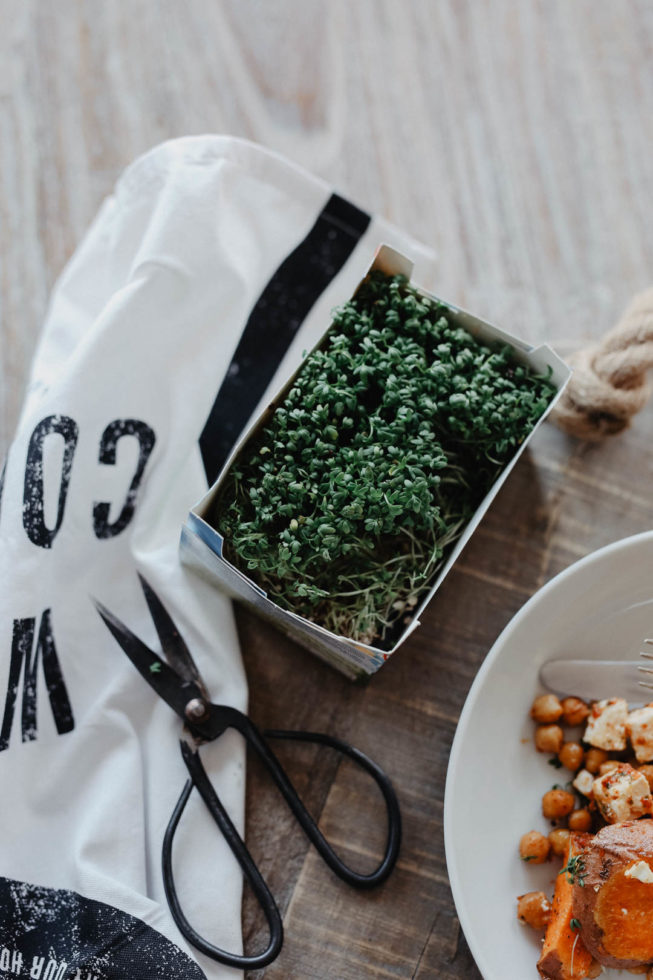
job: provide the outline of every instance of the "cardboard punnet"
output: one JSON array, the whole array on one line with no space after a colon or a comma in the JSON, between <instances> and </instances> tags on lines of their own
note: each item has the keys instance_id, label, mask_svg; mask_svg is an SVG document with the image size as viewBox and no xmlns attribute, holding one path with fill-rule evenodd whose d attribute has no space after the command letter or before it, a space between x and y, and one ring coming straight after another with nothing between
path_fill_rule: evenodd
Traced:
<instances>
[{"instance_id":1,"label":"cardboard punnet","mask_svg":"<svg viewBox=\"0 0 653 980\"><path fill-rule=\"evenodd\" d=\"M217 480L207 493L191 510L181 533L181 560L239 602L243 603L309 650L352 678L358 679L374 673L397 649L419 624L419 618L479 523L535 431L558 399L571 373L567 365L545 344L534 348L516 337L478 318L448 302L439 300L450 312L450 318L482 341L507 343L513 348L516 358L527 364L537 373L544 373L550 368L552 381L557 391L548 408L502 471L449 553L431 589L415 610L413 617L390 651L386 651L339 636L296 614L280 608L253 582L226 560L223 554L224 538L209 521L212 505L228 470L250 437L264 424L291 386L301 366L285 384L265 410L243 434L233 450ZM409 278L413 267L410 260L385 244L378 249L368 272L379 269L388 275L402 274ZM413 283L412 286L430 299L439 299ZM325 333L315 349L323 344L329 325L325 324Z\"/></svg>"}]
</instances>

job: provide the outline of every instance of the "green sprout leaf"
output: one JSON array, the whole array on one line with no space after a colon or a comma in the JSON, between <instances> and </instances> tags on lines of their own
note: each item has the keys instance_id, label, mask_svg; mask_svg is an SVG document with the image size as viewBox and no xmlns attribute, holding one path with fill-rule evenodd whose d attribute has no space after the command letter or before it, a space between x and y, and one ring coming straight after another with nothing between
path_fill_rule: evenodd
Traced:
<instances>
[{"instance_id":1,"label":"green sprout leaf","mask_svg":"<svg viewBox=\"0 0 653 980\"><path fill-rule=\"evenodd\" d=\"M584 887L586 875L585 862L582 855L578 855L570 858L567 864L558 874L561 875L567 873L569 884L575 884L577 880L580 887Z\"/></svg>"}]
</instances>

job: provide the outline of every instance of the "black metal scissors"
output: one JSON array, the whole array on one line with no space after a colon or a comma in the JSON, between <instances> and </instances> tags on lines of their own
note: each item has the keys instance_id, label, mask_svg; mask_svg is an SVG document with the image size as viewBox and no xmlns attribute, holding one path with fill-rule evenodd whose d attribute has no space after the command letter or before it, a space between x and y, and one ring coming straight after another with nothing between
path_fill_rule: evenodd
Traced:
<instances>
[{"instance_id":1,"label":"black metal scissors","mask_svg":"<svg viewBox=\"0 0 653 980\"><path fill-rule=\"evenodd\" d=\"M201 745L217 738L229 728L238 730L260 757L297 820L324 860L337 876L353 887L369 889L385 881L396 863L401 839L401 819L397 797L387 776L371 759L350 745L329 735L304 731L258 730L245 714L231 706L213 704L186 645L161 601L146 580L138 575L167 663L147 646L98 601L94 604L108 628L141 675L181 718L184 723L180 744L182 756L189 774L164 835L162 850L163 883L171 913L183 936L200 951L219 962L243 969L254 969L267 965L279 954L283 940L282 920L277 905L247 848L213 788L199 755ZM176 890L172 870L172 847L176 829L194 786L196 788L242 869L265 915L270 933L268 948L257 955L243 956L227 952L211 944L195 931L183 913ZM304 806L278 760L266 742L266 738L290 739L325 744L345 755L370 774L379 786L386 805L388 822L385 854L377 868L369 874L361 874L348 867L336 854Z\"/></svg>"}]
</instances>

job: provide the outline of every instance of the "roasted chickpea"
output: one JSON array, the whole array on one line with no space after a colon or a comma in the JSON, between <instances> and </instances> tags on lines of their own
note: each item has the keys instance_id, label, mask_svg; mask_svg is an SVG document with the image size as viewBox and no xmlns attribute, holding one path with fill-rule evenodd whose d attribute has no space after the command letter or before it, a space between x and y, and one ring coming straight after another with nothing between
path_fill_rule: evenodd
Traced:
<instances>
[{"instance_id":1,"label":"roasted chickpea","mask_svg":"<svg viewBox=\"0 0 653 980\"><path fill-rule=\"evenodd\" d=\"M544 893L540 892L530 892L518 897L518 903L517 916L520 922L524 923L537 930L541 930L545 929L549 921L551 909L551 905Z\"/></svg>"},{"instance_id":2,"label":"roasted chickpea","mask_svg":"<svg viewBox=\"0 0 653 980\"><path fill-rule=\"evenodd\" d=\"M621 764L618 760L610 759L602 763L599 768L599 775L602 776L611 771Z\"/></svg>"},{"instance_id":3,"label":"roasted chickpea","mask_svg":"<svg viewBox=\"0 0 653 980\"><path fill-rule=\"evenodd\" d=\"M569 842L570 830L563 828L554 828L548 835L548 839L551 845L552 852L557 856L563 856L566 854Z\"/></svg>"},{"instance_id":4,"label":"roasted chickpea","mask_svg":"<svg viewBox=\"0 0 653 980\"><path fill-rule=\"evenodd\" d=\"M558 758L564 767L574 772L578 770L582 767L584 759L584 751L580 743L576 742L565 742L558 754Z\"/></svg>"},{"instance_id":5,"label":"roasted chickpea","mask_svg":"<svg viewBox=\"0 0 653 980\"><path fill-rule=\"evenodd\" d=\"M558 698L552 694L546 694L538 697L533 702L530 713L533 720L540 724L551 724L557 721L563 715L563 708Z\"/></svg>"},{"instance_id":6,"label":"roasted chickpea","mask_svg":"<svg viewBox=\"0 0 653 980\"><path fill-rule=\"evenodd\" d=\"M548 859L551 847L551 845L547 837L537 831L533 830L521 836L519 847L520 856L523 861L534 864L542 864Z\"/></svg>"},{"instance_id":7,"label":"roasted chickpea","mask_svg":"<svg viewBox=\"0 0 653 980\"><path fill-rule=\"evenodd\" d=\"M540 725L536 730L534 738L536 749L541 752L555 754L559 752L562 747L564 740L563 730L556 724Z\"/></svg>"},{"instance_id":8,"label":"roasted chickpea","mask_svg":"<svg viewBox=\"0 0 653 980\"><path fill-rule=\"evenodd\" d=\"M542 801L542 812L545 818L555 820L566 816L571 813L575 805L575 799L574 794L562 789L553 789L544 794Z\"/></svg>"},{"instance_id":9,"label":"roasted chickpea","mask_svg":"<svg viewBox=\"0 0 653 980\"><path fill-rule=\"evenodd\" d=\"M577 832L585 832L590 830L592 825L592 818L588 809L584 808L580 809L574 810L569 814L568 821L568 827L570 831Z\"/></svg>"},{"instance_id":10,"label":"roasted chickpea","mask_svg":"<svg viewBox=\"0 0 653 980\"><path fill-rule=\"evenodd\" d=\"M646 764L638 767L640 772L645 776L648 782L651 789L653 789L653 764Z\"/></svg>"},{"instance_id":11,"label":"roasted chickpea","mask_svg":"<svg viewBox=\"0 0 653 980\"><path fill-rule=\"evenodd\" d=\"M590 747L585 754L584 766L590 773L594 774L598 773L600 766L609 759L607 752L601 749Z\"/></svg>"},{"instance_id":12,"label":"roasted chickpea","mask_svg":"<svg viewBox=\"0 0 653 980\"><path fill-rule=\"evenodd\" d=\"M576 727L582 725L586 720L590 713L590 708L584 701L576 697L568 697L563 699L561 703L563 720L565 724L571 727Z\"/></svg>"}]
</instances>

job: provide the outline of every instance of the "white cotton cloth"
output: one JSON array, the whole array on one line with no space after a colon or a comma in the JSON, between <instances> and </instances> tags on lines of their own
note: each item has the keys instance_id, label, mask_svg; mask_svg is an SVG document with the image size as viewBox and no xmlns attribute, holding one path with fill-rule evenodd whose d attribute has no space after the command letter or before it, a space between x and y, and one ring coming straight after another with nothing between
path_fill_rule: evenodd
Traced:
<instances>
[{"instance_id":1,"label":"white cotton cloth","mask_svg":"<svg viewBox=\"0 0 653 980\"><path fill-rule=\"evenodd\" d=\"M145 154L124 173L56 285L35 357L22 414L5 464L0 501L0 790L0 967L8 975L53 979L233 978L239 974L190 948L172 921L163 889L160 858L163 832L187 775L178 748L181 721L140 677L101 620L91 600L95 597L155 650L159 642L136 575L142 573L162 599L196 660L213 700L247 710L247 691L230 601L179 564L179 533L189 508L206 492L209 479L199 441L208 419L250 314L284 260L306 239L333 190L275 154L239 139L207 135L168 142ZM241 873L197 794L193 793L176 838L173 862L182 906L193 926L211 942L236 953L242 949L240 919ZM413 258L418 282L430 278L432 254L385 222L374 217L360 232L342 266L327 269L327 279L272 372L259 403L286 379L329 324L329 310L349 297L382 241ZM238 735L230 732L201 751L205 767L241 834L244 826L245 751Z\"/></svg>"}]
</instances>

